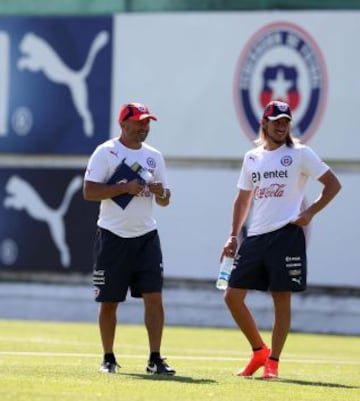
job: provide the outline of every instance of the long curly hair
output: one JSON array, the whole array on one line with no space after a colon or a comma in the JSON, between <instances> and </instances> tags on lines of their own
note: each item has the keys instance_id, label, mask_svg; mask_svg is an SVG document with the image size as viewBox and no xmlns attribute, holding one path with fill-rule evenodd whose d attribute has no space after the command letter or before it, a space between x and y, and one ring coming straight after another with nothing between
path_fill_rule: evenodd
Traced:
<instances>
[{"instance_id":1,"label":"long curly hair","mask_svg":"<svg viewBox=\"0 0 360 401\"><path fill-rule=\"evenodd\" d=\"M259 146L263 145L267 142L266 133L264 129L264 119L263 119L260 124L259 132L258 134L258 138L254 141L255 145ZM301 141L297 138L292 135L290 131L286 138L286 146L288 147L292 147L296 144L301 143Z\"/></svg>"}]
</instances>

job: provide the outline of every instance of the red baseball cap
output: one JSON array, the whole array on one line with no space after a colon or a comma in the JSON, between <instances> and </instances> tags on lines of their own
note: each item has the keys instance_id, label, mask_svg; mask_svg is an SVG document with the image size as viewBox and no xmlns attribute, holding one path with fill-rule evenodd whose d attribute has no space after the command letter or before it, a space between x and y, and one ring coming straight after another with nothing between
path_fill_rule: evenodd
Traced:
<instances>
[{"instance_id":1,"label":"red baseball cap","mask_svg":"<svg viewBox=\"0 0 360 401\"><path fill-rule=\"evenodd\" d=\"M150 112L147 106L141 103L137 103L136 102L132 103L129 103L122 106L120 111L118 120L119 122L120 123L126 120L135 121L139 121L148 118L157 121L157 118L153 115Z\"/></svg>"},{"instance_id":2,"label":"red baseball cap","mask_svg":"<svg viewBox=\"0 0 360 401\"><path fill-rule=\"evenodd\" d=\"M271 121L273 121L281 118L284 117L290 120L292 120L292 115L291 110L288 104L282 101L270 101L266 106L263 115L263 119L267 119Z\"/></svg>"}]
</instances>

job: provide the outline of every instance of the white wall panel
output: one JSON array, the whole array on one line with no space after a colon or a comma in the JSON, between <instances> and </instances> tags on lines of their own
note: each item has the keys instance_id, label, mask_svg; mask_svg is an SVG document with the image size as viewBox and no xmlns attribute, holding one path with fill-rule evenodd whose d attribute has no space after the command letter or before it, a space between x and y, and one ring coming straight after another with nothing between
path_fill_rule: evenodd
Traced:
<instances>
[{"instance_id":1,"label":"white wall panel","mask_svg":"<svg viewBox=\"0 0 360 401\"><path fill-rule=\"evenodd\" d=\"M317 131L310 141L325 159L348 160L359 160L360 138L356 116L360 106L359 94L360 90L360 58L355 50L357 39L360 35L360 12L326 12L181 13L118 15L115 20L115 63L113 71L113 136L117 133L116 115L119 104L131 100L144 100L159 117L159 122L154 125L152 141L169 157L192 157L231 158L240 156L249 145L249 140L243 133L236 115L233 98L233 84L236 65L243 49L253 35L266 25L282 21L298 25L312 37L323 55L328 75L328 91L324 114Z\"/></svg>"}]
</instances>

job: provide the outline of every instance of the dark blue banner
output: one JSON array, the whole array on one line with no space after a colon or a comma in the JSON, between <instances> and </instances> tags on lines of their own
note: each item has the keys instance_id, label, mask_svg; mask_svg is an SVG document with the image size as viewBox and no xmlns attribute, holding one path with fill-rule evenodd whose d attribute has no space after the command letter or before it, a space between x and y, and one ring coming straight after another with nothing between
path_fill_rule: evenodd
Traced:
<instances>
[{"instance_id":1,"label":"dark blue banner","mask_svg":"<svg viewBox=\"0 0 360 401\"><path fill-rule=\"evenodd\" d=\"M98 202L84 201L82 194L82 182L84 170L78 169L50 169L44 168L32 169L24 168L20 169L6 168L0 168L0 270L5 269L9 271L48 271L60 273L73 272L90 272L92 268L92 250L99 204Z\"/></svg>"},{"instance_id":2,"label":"dark blue banner","mask_svg":"<svg viewBox=\"0 0 360 401\"><path fill-rule=\"evenodd\" d=\"M109 137L110 120L113 20L111 16L106 17L0 17L0 153L52 154L78 155L91 153L97 144Z\"/></svg>"}]
</instances>

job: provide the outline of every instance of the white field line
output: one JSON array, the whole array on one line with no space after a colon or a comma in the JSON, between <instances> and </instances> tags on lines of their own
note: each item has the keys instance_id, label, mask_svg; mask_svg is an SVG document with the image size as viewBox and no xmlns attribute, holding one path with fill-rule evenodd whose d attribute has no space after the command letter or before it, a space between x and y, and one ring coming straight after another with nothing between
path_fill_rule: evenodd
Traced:
<instances>
[{"instance_id":1,"label":"white field line","mask_svg":"<svg viewBox=\"0 0 360 401\"><path fill-rule=\"evenodd\" d=\"M196 360L231 361L247 361L250 355L250 351L241 351L220 349L216 348L212 349L206 348L187 348L184 350L183 348L171 347L171 351L167 346L167 355L184 352L188 355L174 356L170 357L173 359ZM286 360L290 362L308 363L321 364L319 363L330 364L337 364L360 365L360 361L352 359L334 359L330 356L319 355L319 354L307 359L301 354L288 353L287 356L283 356L282 361ZM0 355L4 355L13 356L18 355L31 356L84 357L98 357L98 354L86 353L37 352L31 351L0 351ZM34 344L40 343L57 345L78 346L80 348L85 347L98 347L98 342L69 341L65 341L61 339L54 339L38 337L36 338L25 339L27 343ZM137 345L124 343L123 347L129 350L148 353L148 345ZM24 338L20 337L8 337L0 335L0 343L24 343ZM122 357L131 358L143 358L143 356L134 354L123 354Z\"/></svg>"},{"instance_id":2,"label":"white field line","mask_svg":"<svg viewBox=\"0 0 360 401\"><path fill-rule=\"evenodd\" d=\"M53 357L98 358L100 354L88 353L55 352L34 352L0 351L0 356L10 356L17 357L15 356L34 357ZM312 364L349 365L360 366L360 360L315 359L293 359L283 358L282 361L285 362L301 363L306 364ZM169 359L180 360L215 361L247 361L249 358L239 357L223 357L209 356L183 356L169 355ZM144 355L126 354L121 354L121 359L144 359Z\"/></svg>"},{"instance_id":3,"label":"white field line","mask_svg":"<svg viewBox=\"0 0 360 401\"><path fill-rule=\"evenodd\" d=\"M183 356L180 358L189 359L196 359L201 360L202 358L205 360L209 359L214 360L247 360L250 356L250 350L240 351L226 349L212 348L187 348L184 350L183 348L171 347L171 351L167 346L168 352L175 352L175 353L186 352L186 354L195 354L196 356L191 355L189 356ZM61 339L54 339L37 337L39 338L30 338L26 339L26 343L33 344L46 344L70 346L79 346L79 348L88 347L98 347L99 343L98 341L94 342L74 341L65 341ZM287 357L283 356L282 360L295 361L301 360L305 361L312 360L317 361L314 363L329 362L336 363L337 359L331 359L331 356L315 355L310 359L304 359L303 355L299 355L292 353L287 353ZM134 350L148 352L148 344L140 345L122 343L122 347L129 350ZM22 337L15 338L2 336L0 334L0 343L24 343L24 338ZM210 354L214 356L199 356L199 354ZM69 354L73 356L77 354ZM352 359L350 359L350 363L352 363ZM229 357L224 356L229 354ZM91 354L87 354L86 355L91 356ZM221 355L217 357L216 354ZM0 350L0 356L2 353Z\"/></svg>"}]
</instances>

